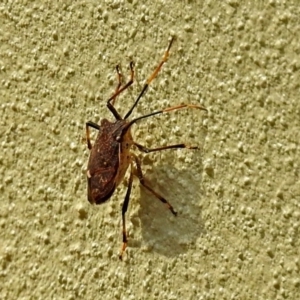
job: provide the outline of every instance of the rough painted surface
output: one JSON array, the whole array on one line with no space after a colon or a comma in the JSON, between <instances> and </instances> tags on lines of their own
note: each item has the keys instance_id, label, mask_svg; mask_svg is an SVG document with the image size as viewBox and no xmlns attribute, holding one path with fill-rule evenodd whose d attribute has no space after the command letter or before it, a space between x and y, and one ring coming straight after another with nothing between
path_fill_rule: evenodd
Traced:
<instances>
[{"instance_id":1,"label":"rough painted surface","mask_svg":"<svg viewBox=\"0 0 300 300\"><path fill-rule=\"evenodd\" d=\"M300 199L299 173L300 109L299 91L300 81L300 8L296 1L260 1L250 4L246 1L228 1L216 4L212 1L158 1L145 4L134 1L94 1L32 2L2 1L0 5L0 140L1 144L0 161L1 180L0 185L0 299L300 299L300 258L299 251ZM155 188L163 193L179 213L177 219L158 201L135 184L128 214L129 245L124 263L117 260L121 244L121 221L120 206L124 197L126 181L109 202L101 206L92 206L87 202L85 173L88 156L87 146L83 141L85 121L113 117L105 108L105 101L114 90L117 82L114 65L122 63L124 76L129 76L129 60L136 61L137 83L117 101L120 111L126 112L143 83L161 57L171 34L178 36L168 62L136 110L135 115L186 102L205 105L209 111L208 115L189 110L154 118L135 127L133 135L137 141L149 146L186 142L203 146L203 151L193 153L183 150L148 155L143 159L145 171Z\"/></svg>"}]
</instances>

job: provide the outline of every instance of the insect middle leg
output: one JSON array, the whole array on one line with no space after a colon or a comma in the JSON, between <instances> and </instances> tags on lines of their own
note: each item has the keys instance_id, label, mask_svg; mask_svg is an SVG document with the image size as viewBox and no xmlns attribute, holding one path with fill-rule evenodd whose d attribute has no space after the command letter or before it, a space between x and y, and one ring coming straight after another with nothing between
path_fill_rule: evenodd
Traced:
<instances>
[{"instance_id":1,"label":"insect middle leg","mask_svg":"<svg viewBox=\"0 0 300 300\"><path fill-rule=\"evenodd\" d=\"M172 206L165 198L155 191L146 183L142 172L141 165L141 164L137 156L132 153L132 157L133 157L136 164L136 170L137 174L136 175L138 178L142 186L143 186L149 191L157 198L162 202L167 205L168 209L172 212L172 214L176 216L177 214L177 213Z\"/></svg>"},{"instance_id":2,"label":"insect middle leg","mask_svg":"<svg viewBox=\"0 0 300 300\"><path fill-rule=\"evenodd\" d=\"M116 68L118 75L119 82L116 90L112 96L107 100L107 106L108 108L113 114L117 120L122 120L122 118L115 108L114 107L114 103L117 96L129 87L133 83L134 79L134 63L132 62L130 62L130 68L131 74L130 79L121 89L121 85L122 75L121 75L119 66L116 67Z\"/></svg>"},{"instance_id":3,"label":"insect middle leg","mask_svg":"<svg viewBox=\"0 0 300 300\"><path fill-rule=\"evenodd\" d=\"M134 141L134 145L141 151L147 153L158 151L160 151L170 149L177 149L181 148L194 149L199 149L199 147L197 146L189 146L183 143L181 144L170 145L156 148L148 148L142 145L135 142Z\"/></svg>"}]
</instances>

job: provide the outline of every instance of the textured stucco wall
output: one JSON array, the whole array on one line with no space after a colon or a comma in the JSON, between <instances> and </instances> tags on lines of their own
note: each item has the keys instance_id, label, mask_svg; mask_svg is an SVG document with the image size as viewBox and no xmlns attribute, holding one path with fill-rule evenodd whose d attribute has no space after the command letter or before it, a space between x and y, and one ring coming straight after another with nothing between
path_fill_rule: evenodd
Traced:
<instances>
[{"instance_id":1,"label":"textured stucco wall","mask_svg":"<svg viewBox=\"0 0 300 300\"><path fill-rule=\"evenodd\" d=\"M0 159L1 180L0 185L0 299L300 299L300 266L299 243L300 205L299 171L300 111L299 89L300 83L300 7L297 1L181 1L132 1L0 1L0 140L1 144ZM208 115L191 109L144 121L134 127L134 137L141 143L152 146L184 142L201 146L201 151L178 150L144 156L144 169L153 187L158 190L172 203L179 213L176 219L164 206L135 183L127 217L129 236L129 246L122 263L118 259L121 242L121 223L120 206L125 194L126 180L106 204L96 207L87 203L85 171L89 152L84 141L86 120L97 122L102 118L113 118L104 103L116 87L115 64L121 63L125 79L129 73L128 66L130 59L136 62L136 84L118 99L117 107L124 114L162 55L172 34L178 37L167 63L136 110L135 115L182 103L202 103L209 111Z\"/></svg>"}]
</instances>

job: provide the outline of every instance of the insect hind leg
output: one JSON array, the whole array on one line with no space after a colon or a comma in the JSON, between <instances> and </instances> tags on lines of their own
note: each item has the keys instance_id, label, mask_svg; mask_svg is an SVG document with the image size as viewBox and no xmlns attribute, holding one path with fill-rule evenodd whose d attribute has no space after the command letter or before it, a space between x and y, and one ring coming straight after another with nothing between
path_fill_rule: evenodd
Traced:
<instances>
[{"instance_id":1,"label":"insect hind leg","mask_svg":"<svg viewBox=\"0 0 300 300\"><path fill-rule=\"evenodd\" d=\"M132 187L133 179L133 167L131 163L131 170L128 185L127 191L126 193L122 207L122 237L123 241L121 251L119 257L120 260L122 260L123 254L125 250L127 247L127 237L126 224L125 215L127 211L130 198L131 191Z\"/></svg>"},{"instance_id":2,"label":"insect hind leg","mask_svg":"<svg viewBox=\"0 0 300 300\"><path fill-rule=\"evenodd\" d=\"M132 153L132 157L133 157L136 164L136 175L138 178L142 186L146 188L149 191L157 198L168 207L172 214L176 216L177 214L173 207L165 198L155 191L146 183L142 172L141 165L141 164L137 156Z\"/></svg>"}]
</instances>

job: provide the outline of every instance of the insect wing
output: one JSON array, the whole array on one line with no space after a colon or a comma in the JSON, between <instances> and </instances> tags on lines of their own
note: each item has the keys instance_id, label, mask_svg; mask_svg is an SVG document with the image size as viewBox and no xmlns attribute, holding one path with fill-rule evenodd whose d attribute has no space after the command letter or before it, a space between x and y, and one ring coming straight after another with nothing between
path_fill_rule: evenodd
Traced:
<instances>
[{"instance_id":1,"label":"insect wing","mask_svg":"<svg viewBox=\"0 0 300 300\"><path fill-rule=\"evenodd\" d=\"M114 191L116 187L116 178L119 166L119 144L111 134L111 130L114 125L106 120L100 124L101 126L99 132L93 147L92 147L89 160L87 173L88 187L88 199L90 203L100 204L106 201L110 198Z\"/></svg>"}]
</instances>

